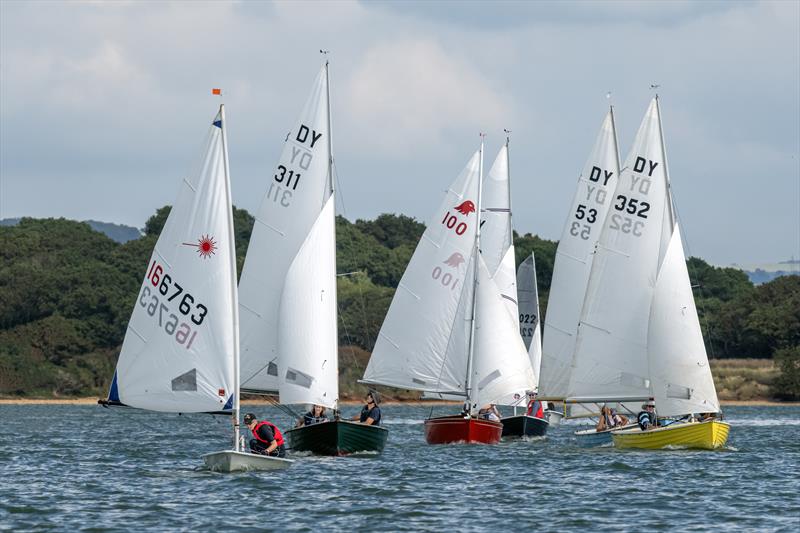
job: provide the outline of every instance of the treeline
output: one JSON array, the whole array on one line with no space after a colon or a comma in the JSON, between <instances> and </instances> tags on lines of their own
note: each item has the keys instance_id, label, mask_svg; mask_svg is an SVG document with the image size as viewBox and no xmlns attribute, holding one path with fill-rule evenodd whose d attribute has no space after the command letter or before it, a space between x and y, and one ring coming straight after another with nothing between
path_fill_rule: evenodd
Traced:
<instances>
[{"instance_id":1,"label":"treeline","mask_svg":"<svg viewBox=\"0 0 800 533\"><path fill-rule=\"evenodd\" d=\"M82 223L61 219L22 219L17 226L0 227L0 395L40 396L105 394L149 256L170 209L165 205L146 222L143 237L120 244ZM774 394L787 399L800 398L800 276L783 277L756 287L738 269L713 267L699 258L691 258L688 263L709 354L713 358L776 358L783 371ZM425 226L404 215L382 215L373 220L351 222L339 216L336 222L340 345L371 350L395 290ZM541 308L546 321L546 306L557 243L527 234L514 236L518 263L535 252ZM247 211L233 208L238 262L241 271L254 219Z\"/></svg>"}]
</instances>

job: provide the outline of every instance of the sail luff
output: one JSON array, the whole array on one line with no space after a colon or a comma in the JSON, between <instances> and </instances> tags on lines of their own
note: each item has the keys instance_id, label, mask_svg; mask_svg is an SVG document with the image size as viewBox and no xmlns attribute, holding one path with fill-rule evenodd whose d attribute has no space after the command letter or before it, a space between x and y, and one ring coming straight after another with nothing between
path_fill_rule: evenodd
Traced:
<instances>
[{"instance_id":1,"label":"sail luff","mask_svg":"<svg viewBox=\"0 0 800 533\"><path fill-rule=\"evenodd\" d=\"M233 448L238 449L239 438L240 392L240 363L238 298L237 273L234 227L233 222L230 172L227 137L227 123L224 105L220 104L221 122L221 134L223 157L224 179L228 220L228 236L230 260L230 267L232 274L230 278L230 285L232 306L233 340L233 378L234 388L232 392L234 396L233 407Z\"/></svg>"}]
</instances>

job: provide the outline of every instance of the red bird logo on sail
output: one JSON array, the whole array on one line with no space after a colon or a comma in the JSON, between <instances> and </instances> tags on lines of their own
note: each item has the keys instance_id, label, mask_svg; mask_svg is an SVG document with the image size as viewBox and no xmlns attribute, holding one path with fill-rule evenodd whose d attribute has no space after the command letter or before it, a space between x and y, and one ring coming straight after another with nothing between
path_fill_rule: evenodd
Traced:
<instances>
[{"instance_id":1,"label":"red bird logo on sail","mask_svg":"<svg viewBox=\"0 0 800 533\"><path fill-rule=\"evenodd\" d=\"M463 215L467 215L476 211L474 203L471 201L467 200L458 205L454 209L459 212Z\"/></svg>"},{"instance_id":2,"label":"red bird logo on sail","mask_svg":"<svg viewBox=\"0 0 800 533\"><path fill-rule=\"evenodd\" d=\"M457 268L466 261L461 253L454 253L446 260L443 263L454 268Z\"/></svg>"}]
</instances>

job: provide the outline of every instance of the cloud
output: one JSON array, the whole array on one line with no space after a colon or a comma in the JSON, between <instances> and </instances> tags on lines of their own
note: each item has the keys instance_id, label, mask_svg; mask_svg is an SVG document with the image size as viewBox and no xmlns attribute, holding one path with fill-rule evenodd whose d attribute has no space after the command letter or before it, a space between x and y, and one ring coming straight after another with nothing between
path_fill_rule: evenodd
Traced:
<instances>
[{"instance_id":1,"label":"cloud","mask_svg":"<svg viewBox=\"0 0 800 533\"><path fill-rule=\"evenodd\" d=\"M349 123L361 125L365 132L378 132L372 135L362 135L361 139L369 148L393 158L407 157L410 149L426 145L432 150L441 145L448 145L449 134L457 130L474 132L476 140L480 131L502 129L503 119L512 113L512 105L509 98L488 82L474 66L454 54L449 54L438 42L428 39L414 39L379 43L371 47L347 81L345 112L350 115Z\"/></svg>"}]
</instances>

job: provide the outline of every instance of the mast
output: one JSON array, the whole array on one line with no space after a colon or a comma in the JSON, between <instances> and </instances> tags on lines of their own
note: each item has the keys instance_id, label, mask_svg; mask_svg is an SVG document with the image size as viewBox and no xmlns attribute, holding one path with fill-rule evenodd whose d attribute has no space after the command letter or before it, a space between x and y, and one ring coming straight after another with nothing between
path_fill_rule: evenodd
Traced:
<instances>
[{"instance_id":1,"label":"mast","mask_svg":"<svg viewBox=\"0 0 800 533\"><path fill-rule=\"evenodd\" d=\"M513 215L511 197L511 183L510 160L509 152L510 136L510 130L505 130L507 134L506 141L506 155L507 177L507 191L508 205L509 219L508 228L509 232L508 236L510 245L514 246L513 237Z\"/></svg>"},{"instance_id":2,"label":"mast","mask_svg":"<svg viewBox=\"0 0 800 533\"><path fill-rule=\"evenodd\" d=\"M619 151L617 134L616 129L614 113L613 109L613 105L609 105L610 109L609 111L611 120L612 131L614 146L614 153L616 158L618 173L621 171L622 166L620 160L620 155Z\"/></svg>"},{"instance_id":3,"label":"mast","mask_svg":"<svg viewBox=\"0 0 800 533\"><path fill-rule=\"evenodd\" d=\"M335 193L333 170L332 136L331 119L330 90L329 62L326 58L325 66L326 88L326 97L328 137L327 136L329 154L328 163L328 174L330 195L333 196ZM334 292L333 296L334 302L334 309L338 309L336 275L336 261L335 244L334 246L334 255L333 260L334 270ZM334 327L336 342L335 351L338 356L338 325L334 317ZM334 413L338 413L338 384L337 386L337 395L334 409ZM334 238L334 244L336 240L335 215L334 216L334 222L333 226ZM335 196L334 198L334 213L335 213ZM322 51L327 55L328 51Z\"/></svg>"},{"instance_id":4,"label":"mast","mask_svg":"<svg viewBox=\"0 0 800 533\"><path fill-rule=\"evenodd\" d=\"M465 391L469 407L470 415L472 410L471 384L472 380L472 370L474 354L474 342L475 326L477 291L476 292L479 265L478 264L480 249L481 213L481 201L483 177L484 141L485 134L480 134L481 139L479 161L479 175L477 203L476 211L477 215L477 225L473 250L474 263L472 299L471 310L471 320L467 366L467 372L465 384Z\"/></svg>"},{"instance_id":5,"label":"mast","mask_svg":"<svg viewBox=\"0 0 800 533\"><path fill-rule=\"evenodd\" d=\"M234 378L233 429L233 449L238 451L239 442L240 386L240 357L239 334L238 291L237 287L235 241L233 226L229 163L227 144L227 124L225 115L224 104L220 105L224 173L225 171L225 183L226 203L228 214L228 236L230 255L231 286L233 333L234 345L233 349L234 359Z\"/></svg>"}]
</instances>

